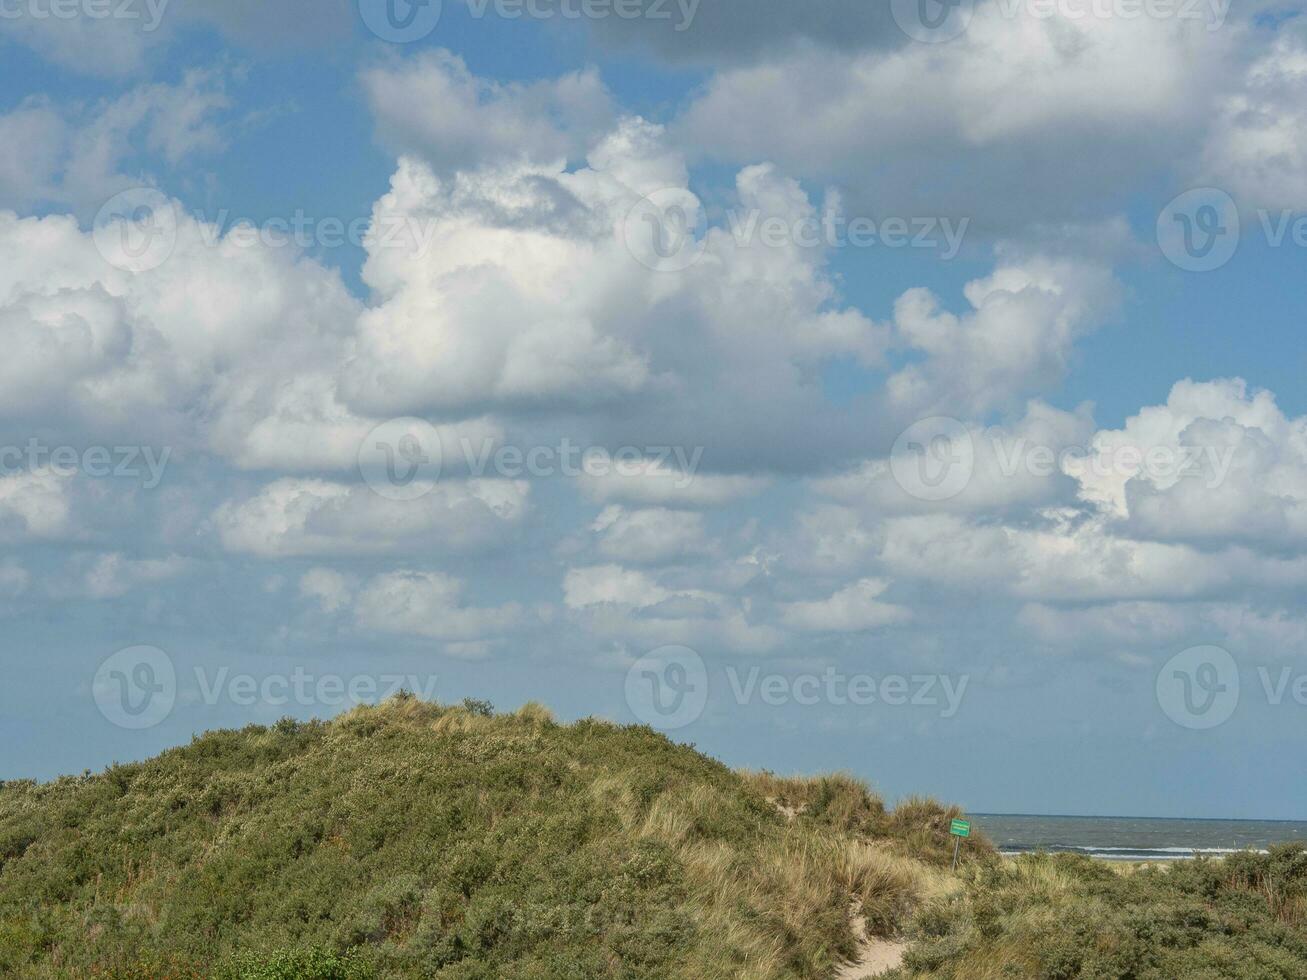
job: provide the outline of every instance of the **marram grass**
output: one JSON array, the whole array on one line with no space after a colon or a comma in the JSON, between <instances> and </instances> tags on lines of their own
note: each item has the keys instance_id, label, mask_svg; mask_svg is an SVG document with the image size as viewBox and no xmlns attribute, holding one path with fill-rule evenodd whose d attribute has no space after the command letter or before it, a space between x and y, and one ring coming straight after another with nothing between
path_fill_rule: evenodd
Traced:
<instances>
[{"instance_id":1,"label":"marram grass","mask_svg":"<svg viewBox=\"0 0 1307 980\"><path fill-rule=\"evenodd\" d=\"M646 729L589 720L561 726L539 705L495 717L482 705L444 707L404 697L350 712L333 721L213 732L149 761L46 784L15 782L0 787L0 975L35 978L318 980L416 977L467 980L825 978L856 951L851 912L866 917L872 932L892 932L942 875L949 848L946 809L925 805L928 827L913 826L915 857L895 828L894 816L862 785L844 776L805 781L739 773Z\"/></svg>"},{"instance_id":2,"label":"marram grass","mask_svg":"<svg viewBox=\"0 0 1307 980\"><path fill-rule=\"evenodd\" d=\"M982 835L968 840L959 872L950 871L952 808L915 798L889 810L863 784L843 775L803 779L737 772L648 730L591 720L561 726L536 704L502 716L477 702L446 708L405 696L324 722L212 732L152 760L46 784L0 783L0 977L126 980L374 980L418 977L439 980L769 980L832 977L857 951L857 933L912 940L895 980L1301 980L1307 976L1307 852L1297 846L1171 866L1128 870L1069 855L1000 860Z\"/></svg>"},{"instance_id":3,"label":"marram grass","mask_svg":"<svg viewBox=\"0 0 1307 980\"><path fill-rule=\"evenodd\" d=\"M1269 854L1243 852L1221 860L1204 859L1138 868L1118 866L1077 855L1033 855L1017 860L969 867L962 872L962 890L919 903L909 921L909 934L915 940L897 977L939 980L1007 980L1014 977L1059 980L1297 980L1307 977L1307 851L1297 844L1274 848Z\"/></svg>"}]
</instances>

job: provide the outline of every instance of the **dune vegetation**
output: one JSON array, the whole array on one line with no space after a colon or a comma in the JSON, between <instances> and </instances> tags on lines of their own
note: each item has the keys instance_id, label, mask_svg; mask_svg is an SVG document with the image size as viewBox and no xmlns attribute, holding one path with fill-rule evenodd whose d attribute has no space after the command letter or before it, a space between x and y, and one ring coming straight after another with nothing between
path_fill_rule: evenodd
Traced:
<instances>
[{"instance_id":1,"label":"dune vegetation","mask_svg":"<svg viewBox=\"0 0 1307 980\"><path fill-rule=\"evenodd\" d=\"M887 977L950 980L1178 980L1300 980L1307 975L1307 852L1300 847L1137 870L1065 855L1002 860L981 835L970 840L954 873L948 826L958 809L914 798L891 809L857 780L841 775L804 779L734 771L649 729L588 720L562 726L535 704L498 716L483 702L444 707L404 696L329 720L212 732L148 761L42 784L20 781L0 785L0 977L125 980L366 980L419 977L441 980L772 980L866 975L848 968L879 936L911 940L903 964Z\"/></svg>"},{"instance_id":2,"label":"dune vegetation","mask_svg":"<svg viewBox=\"0 0 1307 980\"><path fill-rule=\"evenodd\" d=\"M909 932L914 941L896 978L936 978L940 980L1005 980L1013 977L1058 980L1295 980L1307 977L1307 851L1295 843L1274 848L1268 854L1245 852L1226 857L1139 867L1116 865L1077 855L1030 855L1018 860L969 866L958 876L965 887L922 903L910 918Z\"/></svg>"},{"instance_id":3,"label":"dune vegetation","mask_svg":"<svg viewBox=\"0 0 1307 980\"><path fill-rule=\"evenodd\" d=\"M448 708L404 697L325 721L211 732L151 760L45 784L11 782L0 787L0 975L39 978L306 980L420 977L460 980L626 978L827 978L856 953L858 933L894 933L916 908L950 889L948 821L958 811L916 799L892 811L854 779L838 776L801 781L733 771L650 730L590 720L560 726L538 705L500 716L478 702ZM969 862L993 861L992 849L978 839L966 850Z\"/></svg>"}]
</instances>

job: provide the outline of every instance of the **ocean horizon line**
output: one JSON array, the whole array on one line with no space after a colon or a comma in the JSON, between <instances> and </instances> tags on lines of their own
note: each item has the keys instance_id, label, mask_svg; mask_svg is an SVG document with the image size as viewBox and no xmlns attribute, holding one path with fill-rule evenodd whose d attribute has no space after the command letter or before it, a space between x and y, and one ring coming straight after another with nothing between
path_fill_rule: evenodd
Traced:
<instances>
[{"instance_id":1,"label":"ocean horizon line","mask_svg":"<svg viewBox=\"0 0 1307 980\"><path fill-rule=\"evenodd\" d=\"M1168 822L1288 824L1307 824L1307 817L1299 819L1285 818L1209 817L1181 817L1109 814L1072 814L968 811L968 815L975 817L1054 819L1128 820Z\"/></svg>"}]
</instances>

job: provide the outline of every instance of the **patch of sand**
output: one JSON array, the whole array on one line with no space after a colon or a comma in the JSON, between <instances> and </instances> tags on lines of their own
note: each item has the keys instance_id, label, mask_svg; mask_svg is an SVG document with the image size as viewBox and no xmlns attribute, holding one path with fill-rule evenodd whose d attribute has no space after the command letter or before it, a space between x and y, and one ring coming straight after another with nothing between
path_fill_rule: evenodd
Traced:
<instances>
[{"instance_id":1,"label":"patch of sand","mask_svg":"<svg viewBox=\"0 0 1307 980\"><path fill-rule=\"evenodd\" d=\"M865 923L855 902L850 910L850 919L858 944L854 960L839 969L834 980L865 980L880 976L900 966L904 957L908 944L903 942L874 938L867 935ZM774 798L766 798L788 821L792 821L806 809L806 805L791 807Z\"/></svg>"},{"instance_id":2,"label":"patch of sand","mask_svg":"<svg viewBox=\"0 0 1307 980\"><path fill-rule=\"evenodd\" d=\"M858 913L858 907L856 901L850 910L853 929L858 942L858 947L854 960L839 969L834 980L864 980L882 975L900 966L907 948L907 943L867 936L865 921Z\"/></svg>"},{"instance_id":3,"label":"patch of sand","mask_svg":"<svg viewBox=\"0 0 1307 980\"><path fill-rule=\"evenodd\" d=\"M855 961L841 968L834 980L864 980L882 975L901 965L907 947L906 943L889 940L867 939L861 943Z\"/></svg>"}]
</instances>

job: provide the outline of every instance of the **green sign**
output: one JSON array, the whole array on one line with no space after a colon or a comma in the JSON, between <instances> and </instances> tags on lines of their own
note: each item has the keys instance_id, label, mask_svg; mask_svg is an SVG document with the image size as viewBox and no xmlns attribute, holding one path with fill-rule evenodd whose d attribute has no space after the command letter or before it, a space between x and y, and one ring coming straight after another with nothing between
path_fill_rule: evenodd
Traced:
<instances>
[{"instance_id":1,"label":"green sign","mask_svg":"<svg viewBox=\"0 0 1307 980\"><path fill-rule=\"evenodd\" d=\"M966 838L970 836L971 832L971 824L969 821L958 819L951 820L950 835Z\"/></svg>"}]
</instances>

